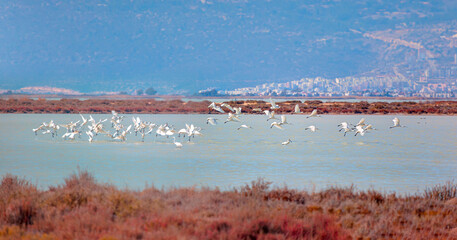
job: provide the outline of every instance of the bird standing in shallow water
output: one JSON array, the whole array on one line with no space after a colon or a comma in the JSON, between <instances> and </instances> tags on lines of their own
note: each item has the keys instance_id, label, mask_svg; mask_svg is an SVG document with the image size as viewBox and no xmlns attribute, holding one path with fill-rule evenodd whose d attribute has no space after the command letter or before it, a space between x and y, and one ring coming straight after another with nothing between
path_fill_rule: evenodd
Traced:
<instances>
[{"instance_id":1,"label":"bird standing in shallow water","mask_svg":"<svg viewBox=\"0 0 457 240\"><path fill-rule=\"evenodd\" d=\"M176 148L180 148L184 145L182 143L178 142L177 143L175 137L173 137L173 143L175 144Z\"/></svg>"}]
</instances>

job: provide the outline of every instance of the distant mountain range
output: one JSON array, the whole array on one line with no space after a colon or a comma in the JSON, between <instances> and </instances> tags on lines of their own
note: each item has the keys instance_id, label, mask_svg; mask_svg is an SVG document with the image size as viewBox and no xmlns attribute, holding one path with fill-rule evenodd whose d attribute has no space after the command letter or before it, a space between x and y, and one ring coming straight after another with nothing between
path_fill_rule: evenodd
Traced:
<instances>
[{"instance_id":1,"label":"distant mountain range","mask_svg":"<svg viewBox=\"0 0 457 240\"><path fill-rule=\"evenodd\" d=\"M217 0L187 1L138 1L122 2L100 1L73 1L52 2L30 1L20 2L9 0L0 2L0 89L17 89L29 86L45 86L73 89L79 92L110 91L133 91L138 88L154 87L160 94L175 93L192 93L205 88L229 89L253 86L264 83L288 81L305 77L328 77L396 75L407 81L415 81L423 77L438 81L456 81L457 71L457 1L448 0L426 1L344 0L278 1Z\"/></svg>"}]
</instances>

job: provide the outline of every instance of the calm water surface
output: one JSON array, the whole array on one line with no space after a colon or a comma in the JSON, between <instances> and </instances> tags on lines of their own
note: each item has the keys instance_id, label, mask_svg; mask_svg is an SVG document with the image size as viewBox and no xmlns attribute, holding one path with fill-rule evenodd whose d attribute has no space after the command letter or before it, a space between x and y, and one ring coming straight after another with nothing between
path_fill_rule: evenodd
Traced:
<instances>
[{"instance_id":1,"label":"calm water surface","mask_svg":"<svg viewBox=\"0 0 457 240\"><path fill-rule=\"evenodd\" d=\"M3 136L0 140L0 175L8 173L25 177L43 187L62 183L64 178L75 172L78 167L89 170L101 181L113 183L121 187L132 187L140 190L148 184L158 187L187 186L207 186L228 189L239 186L261 177L277 185L303 189L323 188L332 185L347 186L354 183L359 189L373 188L385 192L414 193L430 186L454 179L457 172L457 116L414 116L398 116L406 127L390 129L393 116L325 115L320 118L305 119L304 115L288 115L288 121L294 125L286 125L284 130L270 129L265 116L253 115L242 115L241 120L254 128L237 130L239 123L222 123L226 116L216 115L221 121L217 126L205 125L207 115L138 115L142 120L154 122L158 124L167 123L174 125L177 130L184 127L184 123L192 123L203 128L203 136L192 139L190 143L181 138L176 139L184 144L183 149L176 149L172 139L148 135L142 143L139 136L128 135L127 142L116 142L99 135L94 142L89 143L85 134L74 141L63 141L61 137L65 130L60 129L60 136L55 138L41 134L35 136L31 129L39 126L41 122L52 120L57 123L79 120L79 115L67 114L0 114L0 131ZM336 125L344 120L356 124L361 117L365 117L367 123L373 124L378 129L357 138L351 133L344 137ZM320 129L314 133L303 130L310 125L315 125ZM131 124L131 115L125 115L124 125ZM93 115L95 119L110 118L110 115ZM286 146L280 144L289 138L294 142Z\"/></svg>"}]
</instances>

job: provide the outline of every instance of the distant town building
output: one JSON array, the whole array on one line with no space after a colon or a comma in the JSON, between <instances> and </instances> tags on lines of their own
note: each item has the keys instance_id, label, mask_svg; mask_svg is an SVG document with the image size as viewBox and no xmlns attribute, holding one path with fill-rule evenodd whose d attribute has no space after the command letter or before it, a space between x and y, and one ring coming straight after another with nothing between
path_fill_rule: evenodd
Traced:
<instances>
[{"instance_id":1,"label":"distant town building","mask_svg":"<svg viewBox=\"0 0 457 240\"><path fill-rule=\"evenodd\" d=\"M454 97L457 93L457 67L436 70L434 75L430 76L429 70L425 70L421 76L414 81L406 78L402 74L390 75L381 75L374 77L348 77L329 79L320 77L310 78L303 78L287 82L277 83L266 83L252 87L247 87L230 90L218 91L218 95L247 96L304 96L311 97L358 96L378 96L401 97L422 97L445 98ZM199 92L199 94L204 94L212 89L207 89ZM422 54L422 51L418 51L418 54Z\"/></svg>"}]
</instances>

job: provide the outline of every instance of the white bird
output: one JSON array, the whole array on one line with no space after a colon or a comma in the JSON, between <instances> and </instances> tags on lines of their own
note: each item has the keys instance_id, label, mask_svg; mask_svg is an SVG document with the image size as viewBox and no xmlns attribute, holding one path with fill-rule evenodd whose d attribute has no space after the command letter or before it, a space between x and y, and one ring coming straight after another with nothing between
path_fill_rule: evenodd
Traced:
<instances>
[{"instance_id":1,"label":"white bird","mask_svg":"<svg viewBox=\"0 0 457 240\"><path fill-rule=\"evenodd\" d=\"M392 120L394 124L394 126L389 127L391 128L400 127L404 127L406 126L401 126L400 124L400 120L396 117Z\"/></svg>"},{"instance_id":2,"label":"white bird","mask_svg":"<svg viewBox=\"0 0 457 240\"><path fill-rule=\"evenodd\" d=\"M100 119L96 124L95 121L90 115L90 121L92 122L92 126L88 126L89 130L94 131L94 132L96 135L100 133L104 133L104 134L108 133L102 128L104 127L103 122L107 121L107 119L102 120Z\"/></svg>"},{"instance_id":3,"label":"white bird","mask_svg":"<svg viewBox=\"0 0 457 240\"><path fill-rule=\"evenodd\" d=\"M287 145L292 142L289 138L287 141L283 142L282 141L282 145Z\"/></svg>"},{"instance_id":4,"label":"white bird","mask_svg":"<svg viewBox=\"0 0 457 240\"><path fill-rule=\"evenodd\" d=\"M69 132L73 132L75 129L77 125L80 121L78 119L78 121L74 123L71 121L70 123L66 124L61 124L60 126L65 128L67 129L67 133Z\"/></svg>"},{"instance_id":5,"label":"white bird","mask_svg":"<svg viewBox=\"0 0 457 240\"><path fill-rule=\"evenodd\" d=\"M54 123L52 119L49 123L45 123L44 121L40 127L36 129L32 129L35 133L36 135L36 131L41 130L41 129L44 130L43 134L51 134L52 137L57 136L57 130L61 129L60 128L60 126ZM46 129L43 129L44 128Z\"/></svg>"},{"instance_id":6,"label":"white bird","mask_svg":"<svg viewBox=\"0 0 457 240\"><path fill-rule=\"evenodd\" d=\"M120 134L113 138L113 139L122 140L120 141L125 141L126 139L127 132L128 134L130 130L132 126L133 125L129 125L127 129L125 130ZM144 136L143 137L144 139Z\"/></svg>"},{"instance_id":7,"label":"white bird","mask_svg":"<svg viewBox=\"0 0 457 240\"><path fill-rule=\"evenodd\" d=\"M194 131L195 127L193 124L190 125L186 123L185 125L188 132L190 133Z\"/></svg>"},{"instance_id":8,"label":"white bird","mask_svg":"<svg viewBox=\"0 0 457 240\"><path fill-rule=\"evenodd\" d=\"M235 115L241 115L242 108L240 107L236 107L234 108L235 112Z\"/></svg>"},{"instance_id":9,"label":"white bird","mask_svg":"<svg viewBox=\"0 0 457 240\"><path fill-rule=\"evenodd\" d=\"M88 123L88 119L84 118L84 117L81 113L80 115L82 119L82 123L81 123L79 128L81 129L82 127Z\"/></svg>"},{"instance_id":10,"label":"white bird","mask_svg":"<svg viewBox=\"0 0 457 240\"><path fill-rule=\"evenodd\" d=\"M139 132L143 132L144 134L144 130L147 126L146 123L142 122L140 118L138 116L137 118L133 117L132 116L132 120L134 124L134 127L135 133Z\"/></svg>"},{"instance_id":11,"label":"white bird","mask_svg":"<svg viewBox=\"0 0 457 240\"><path fill-rule=\"evenodd\" d=\"M344 128L348 128L349 127L349 123L345 122L341 122L338 126L342 128L343 129Z\"/></svg>"},{"instance_id":12,"label":"white bird","mask_svg":"<svg viewBox=\"0 0 457 240\"><path fill-rule=\"evenodd\" d=\"M80 132L75 130L74 132L68 132L63 135L62 138L66 139L68 136L68 139L73 140L75 139L76 134L80 134L78 133Z\"/></svg>"},{"instance_id":13,"label":"white bird","mask_svg":"<svg viewBox=\"0 0 457 240\"><path fill-rule=\"evenodd\" d=\"M119 131L123 128L125 127L123 125L119 123L120 124L115 123L114 122L112 127L117 131Z\"/></svg>"},{"instance_id":14,"label":"white bird","mask_svg":"<svg viewBox=\"0 0 457 240\"><path fill-rule=\"evenodd\" d=\"M299 104L296 104L295 107L294 112L297 113L301 113L301 111L299 107Z\"/></svg>"},{"instance_id":15,"label":"white bird","mask_svg":"<svg viewBox=\"0 0 457 240\"><path fill-rule=\"evenodd\" d=\"M184 145L182 143L178 142L177 143L175 137L173 137L173 143L175 144L176 148L180 148Z\"/></svg>"},{"instance_id":16,"label":"white bird","mask_svg":"<svg viewBox=\"0 0 457 240\"><path fill-rule=\"evenodd\" d=\"M57 124L56 125L53 121L52 119L46 127L52 128L55 129L59 129L60 128ZM78 120L77 124L79 122Z\"/></svg>"},{"instance_id":17,"label":"white bird","mask_svg":"<svg viewBox=\"0 0 457 240\"><path fill-rule=\"evenodd\" d=\"M188 137L189 139L188 140L190 141L192 136L194 138L196 136L200 136L204 135L200 133L201 128L199 128L195 127L192 123L191 125L185 124L186 126ZM229 114L231 114L230 112Z\"/></svg>"},{"instance_id":18,"label":"white bird","mask_svg":"<svg viewBox=\"0 0 457 240\"><path fill-rule=\"evenodd\" d=\"M185 128L181 129L176 133L178 133L178 137L182 136L181 135L182 133L184 137L187 133L188 135L188 133L187 129L183 129Z\"/></svg>"},{"instance_id":19,"label":"white bird","mask_svg":"<svg viewBox=\"0 0 457 240\"><path fill-rule=\"evenodd\" d=\"M338 131L342 132L340 131L344 130L344 136L346 136L346 133L351 131L350 127L349 129L349 124L346 122L342 122L342 123L337 126L339 126L342 128Z\"/></svg>"},{"instance_id":20,"label":"white bird","mask_svg":"<svg viewBox=\"0 0 457 240\"><path fill-rule=\"evenodd\" d=\"M92 142L94 138L94 135L92 131L86 131L86 135L87 134L89 138L89 142Z\"/></svg>"},{"instance_id":21,"label":"white bird","mask_svg":"<svg viewBox=\"0 0 457 240\"><path fill-rule=\"evenodd\" d=\"M216 106L215 103L216 102L212 102L208 107L209 108L214 108Z\"/></svg>"},{"instance_id":22,"label":"white bird","mask_svg":"<svg viewBox=\"0 0 457 240\"><path fill-rule=\"evenodd\" d=\"M216 125L217 123L217 121L218 119L210 117L208 118L207 119L206 124L208 124L208 123L212 125Z\"/></svg>"},{"instance_id":23,"label":"white bird","mask_svg":"<svg viewBox=\"0 0 457 240\"><path fill-rule=\"evenodd\" d=\"M174 129L170 129L166 131L165 134L167 137L168 138L170 136L174 135L176 131Z\"/></svg>"},{"instance_id":24,"label":"white bird","mask_svg":"<svg viewBox=\"0 0 457 240\"><path fill-rule=\"evenodd\" d=\"M53 137L55 135L51 132L52 131L48 129L42 132L43 136L45 134L52 134Z\"/></svg>"},{"instance_id":25,"label":"white bird","mask_svg":"<svg viewBox=\"0 0 457 240\"><path fill-rule=\"evenodd\" d=\"M44 128L45 126L44 122L43 124L42 124L37 128L31 130L36 134L34 135L37 135L37 131L38 131Z\"/></svg>"},{"instance_id":26,"label":"white bird","mask_svg":"<svg viewBox=\"0 0 457 240\"><path fill-rule=\"evenodd\" d=\"M377 130L371 125L373 124L368 124L364 129L365 131L372 130Z\"/></svg>"},{"instance_id":27,"label":"white bird","mask_svg":"<svg viewBox=\"0 0 457 240\"><path fill-rule=\"evenodd\" d=\"M230 112L228 113L228 117L227 119L224 123L224 124L231 121L236 122L240 122L240 120L237 116Z\"/></svg>"},{"instance_id":28,"label":"white bird","mask_svg":"<svg viewBox=\"0 0 457 240\"><path fill-rule=\"evenodd\" d=\"M279 129L283 129L282 125L281 127L282 123L280 122L273 122L272 124L271 122L270 128L274 127L273 126L278 128Z\"/></svg>"},{"instance_id":29,"label":"white bird","mask_svg":"<svg viewBox=\"0 0 457 240\"><path fill-rule=\"evenodd\" d=\"M90 114L89 116L89 121L93 124L95 124L95 120Z\"/></svg>"},{"instance_id":30,"label":"white bird","mask_svg":"<svg viewBox=\"0 0 457 240\"><path fill-rule=\"evenodd\" d=\"M364 135L366 131L361 125L357 126L356 127L356 132L354 136L358 136L356 135L359 134L362 136L364 136Z\"/></svg>"},{"instance_id":31,"label":"white bird","mask_svg":"<svg viewBox=\"0 0 457 240\"><path fill-rule=\"evenodd\" d=\"M222 108L218 106L213 102L207 107L210 108L211 108L221 113L225 113L225 112Z\"/></svg>"},{"instance_id":32,"label":"white bird","mask_svg":"<svg viewBox=\"0 0 457 240\"><path fill-rule=\"evenodd\" d=\"M289 123L288 123L285 115L281 115L281 123L284 124L291 124Z\"/></svg>"},{"instance_id":33,"label":"white bird","mask_svg":"<svg viewBox=\"0 0 457 240\"><path fill-rule=\"evenodd\" d=\"M45 127L50 127L48 126L49 124L45 122L44 122L41 124ZM52 120L51 119L51 121L52 121Z\"/></svg>"},{"instance_id":34,"label":"white bird","mask_svg":"<svg viewBox=\"0 0 457 240\"><path fill-rule=\"evenodd\" d=\"M264 112L267 117L268 117L267 121L271 119L278 119L275 117L275 113L274 111L270 112L269 110L265 110Z\"/></svg>"},{"instance_id":35,"label":"white bird","mask_svg":"<svg viewBox=\"0 0 457 240\"><path fill-rule=\"evenodd\" d=\"M161 136L166 136L166 132L165 125L161 125L157 128L156 132L156 136L160 135Z\"/></svg>"},{"instance_id":36,"label":"white bird","mask_svg":"<svg viewBox=\"0 0 457 240\"><path fill-rule=\"evenodd\" d=\"M231 111L234 112L235 111L229 104L223 103L222 102L221 107L225 107Z\"/></svg>"},{"instance_id":37,"label":"white bird","mask_svg":"<svg viewBox=\"0 0 457 240\"><path fill-rule=\"evenodd\" d=\"M315 126L314 125L310 125L312 126L307 126L309 127L305 128L305 132L307 130L310 130L312 132L317 132L315 131L319 129Z\"/></svg>"},{"instance_id":38,"label":"white bird","mask_svg":"<svg viewBox=\"0 0 457 240\"><path fill-rule=\"evenodd\" d=\"M119 116L117 112L114 110L110 111L112 112L112 117L111 119L112 125L119 124L120 124L123 118L123 116Z\"/></svg>"},{"instance_id":39,"label":"white bird","mask_svg":"<svg viewBox=\"0 0 457 240\"><path fill-rule=\"evenodd\" d=\"M277 105L276 104L273 100L272 98L269 99L271 106L270 108L273 109L279 109L280 107L281 106Z\"/></svg>"},{"instance_id":40,"label":"white bird","mask_svg":"<svg viewBox=\"0 0 457 240\"><path fill-rule=\"evenodd\" d=\"M252 129L252 127L244 124L242 125L236 129L239 130L242 128L245 128L250 129L248 128Z\"/></svg>"},{"instance_id":41,"label":"white bird","mask_svg":"<svg viewBox=\"0 0 457 240\"><path fill-rule=\"evenodd\" d=\"M138 119L134 117L132 117L132 121L134 125L134 127L135 129L139 127L140 122L141 122L139 118Z\"/></svg>"},{"instance_id":42,"label":"white bird","mask_svg":"<svg viewBox=\"0 0 457 240\"><path fill-rule=\"evenodd\" d=\"M305 118L315 117L319 117L321 116L317 114L317 109L315 109L311 112L312 113Z\"/></svg>"},{"instance_id":43,"label":"white bird","mask_svg":"<svg viewBox=\"0 0 457 240\"><path fill-rule=\"evenodd\" d=\"M147 125L149 129L145 134L146 134L146 135L151 133L155 130L154 129L157 125L153 123L151 123L147 124Z\"/></svg>"},{"instance_id":44,"label":"white bird","mask_svg":"<svg viewBox=\"0 0 457 240\"><path fill-rule=\"evenodd\" d=\"M196 130L193 131L193 136L203 136L203 135L200 131Z\"/></svg>"}]
</instances>

